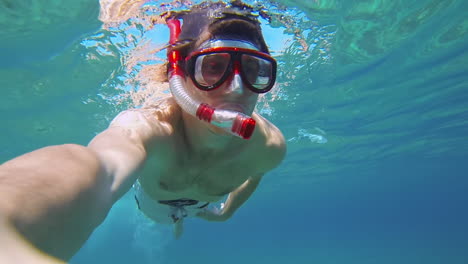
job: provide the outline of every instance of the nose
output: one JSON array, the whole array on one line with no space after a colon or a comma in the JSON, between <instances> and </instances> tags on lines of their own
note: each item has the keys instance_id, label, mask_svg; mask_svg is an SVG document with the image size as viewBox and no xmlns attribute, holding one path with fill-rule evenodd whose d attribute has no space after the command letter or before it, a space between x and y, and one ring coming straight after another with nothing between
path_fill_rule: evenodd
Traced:
<instances>
[{"instance_id":1,"label":"nose","mask_svg":"<svg viewBox=\"0 0 468 264\"><path fill-rule=\"evenodd\" d=\"M229 83L228 91L229 93L234 94L239 94L237 95L243 94L244 90L244 85L242 79L240 75L240 65L239 61L235 61L233 69L234 70L233 77L230 84Z\"/></svg>"},{"instance_id":2,"label":"nose","mask_svg":"<svg viewBox=\"0 0 468 264\"><path fill-rule=\"evenodd\" d=\"M235 73L233 77L231 82L228 87L228 92L231 94L235 94L239 95L243 94L244 90L244 85L241 77L240 74L236 73Z\"/></svg>"}]
</instances>

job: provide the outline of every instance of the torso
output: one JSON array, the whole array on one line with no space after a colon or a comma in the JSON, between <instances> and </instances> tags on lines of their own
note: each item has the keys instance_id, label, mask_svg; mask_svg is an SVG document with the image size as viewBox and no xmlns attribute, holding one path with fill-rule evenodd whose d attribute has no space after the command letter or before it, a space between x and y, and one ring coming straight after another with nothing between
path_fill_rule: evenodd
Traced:
<instances>
[{"instance_id":1,"label":"torso","mask_svg":"<svg viewBox=\"0 0 468 264\"><path fill-rule=\"evenodd\" d=\"M196 154L191 151L187 141L184 123L181 119L180 108L172 107L172 111L166 111L164 115L156 114L158 106L154 106L140 111L146 111L146 115L149 122L159 122L163 120L173 127L172 133L157 140L157 144L149 150L147 159L139 177L140 184L147 194L155 200L171 200L185 198L208 202L214 202L219 200L225 195L236 189L250 177L258 177L278 164L271 164L272 156L281 155L281 159L284 152L284 140L280 131L270 123L258 115L253 116L257 121L257 126L254 135L248 141L234 137L223 150L214 151L209 149L203 154ZM148 111L152 113L148 119ZM225 135L219 135L223 137L232 137Z\"/></svg>"}]
</instances>

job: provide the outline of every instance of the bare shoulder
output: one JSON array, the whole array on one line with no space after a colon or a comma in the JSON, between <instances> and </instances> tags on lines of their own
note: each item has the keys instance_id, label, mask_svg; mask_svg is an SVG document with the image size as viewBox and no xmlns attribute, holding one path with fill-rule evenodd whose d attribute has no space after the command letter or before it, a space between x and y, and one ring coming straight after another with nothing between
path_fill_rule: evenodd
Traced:
<instances>
[{"instance_id":1,"label":"bare shoulder","mask_svg":"<svg viewBox=\"0 0 468 264\"><path fill-rule=\"evenodd\" d=\"M253 117L257 121L256 131L253 138L256 142L256 148L263 153L261 153L263 160L265 172L274 168L278 166L284 158L286 151L286 145L284 137L281 131L276 126L266 119L260 115L254 112Z\"/></svg>"},{"instance_id":2,"label":"bare shoulder","mask_svg":"<svg viewBox=\"0 0 468 264\"><path fill-rule=\"evenodd\" d=\"M174 126L180 119L180 108L172 98L166 98L141 108L125 110L116 116L111 123L109 127L110 129L115 128L122 128L132 133L136 133L144 142L152 141L159 138L164 138L168 136L172 136L174 132Z\"/></svg>"},{"instance_id":3,"label":"bare shoulder","mask_svg":"<svg viewBox=\"0 0 468 264\"><path fill-rule=\"evenodd\" d=\"M180 108L172 97L162 99L153 103L140 108L129 109L122 112L117 115L112 121L110 126L131 127L138 126L144 124L150 124L173 123L176 119L180 118Z\"/></svg>"}]
</instances>

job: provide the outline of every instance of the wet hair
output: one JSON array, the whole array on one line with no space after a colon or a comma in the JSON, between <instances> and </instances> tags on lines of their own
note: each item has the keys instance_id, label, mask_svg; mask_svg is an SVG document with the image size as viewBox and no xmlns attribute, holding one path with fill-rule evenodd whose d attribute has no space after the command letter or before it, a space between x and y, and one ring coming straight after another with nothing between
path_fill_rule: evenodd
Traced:
<instances>
[{"instance_id":1,"label":"wet hair","mask_svg":"<svg viewBox=\"0 0 468 264\"><path fill-rule=\"evenodd\" d=\"M181 29L181 33L177 42L172 48L181 51L181 55L185 57L191 52L195 50L203 43L210 40L217 39L243 40L250 42L261 51L269 53L268 48L264 40L259 22L256 16L252 14L253 8L239 1L233 1L229 4L218 2L207 2L193 6L190 10L181 12L171 13L170 17L184 20Z\"/></svg>"}]
</instances>

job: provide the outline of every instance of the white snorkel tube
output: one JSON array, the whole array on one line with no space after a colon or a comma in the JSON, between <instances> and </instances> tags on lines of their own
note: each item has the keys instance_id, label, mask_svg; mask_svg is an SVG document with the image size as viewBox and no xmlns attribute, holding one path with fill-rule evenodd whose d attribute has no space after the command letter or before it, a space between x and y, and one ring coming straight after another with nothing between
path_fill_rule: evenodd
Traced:
<instances>
[{"instance_id":1,"label":"white snorkel tube","mask_svg":"<svg viewBox=\"0 0 468 264\"><path fill-rule=\"evenodd\" d=\"M190 97L184 88L184 73L179 64L183 58L180 56L180 51L169 49L168 54L169 69L168 70L169 82L170 90L176 101L183 110L201 120L212 124L222 129L231 134L248 140L252 135L254 131L256 122L253 118L237 111L229 110L217 109L205 103L200 102ZM178 19L170 19L166 21L170 31L170 45L175 45L181 31L180 22Z\"/></svg>"}]
</instances>

